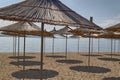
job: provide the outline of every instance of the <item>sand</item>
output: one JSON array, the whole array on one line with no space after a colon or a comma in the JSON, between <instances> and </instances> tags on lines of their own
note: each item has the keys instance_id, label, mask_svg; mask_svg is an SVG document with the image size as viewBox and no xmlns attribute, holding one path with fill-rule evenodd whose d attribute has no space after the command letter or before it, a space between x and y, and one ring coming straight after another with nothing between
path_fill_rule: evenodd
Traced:
<instances>
[{"instance_id":1,"label":"sand","mask_svg":"<svg viewBox=\"0 0 120 80\"><path fill-rule=\"evenodd\" d=\"M51 53L45 53L44 56L44 75L43 80L120 80L120 60L116 60L116 59L120 59L120 55L113 55L112 58L114 59L111 59L111 56L105 54L109 54L111 53L104 52L100 53L101 56L91 56L90 66L88 66L88 56L83 55L88 53L83 52L79 53L70 53L69 51L67 58L66 60L63 53L55 53L53 57ZM1 53L0 56L0 80L36 80L40 80L40 70L39 72L40 66L39 62L40 60L40 54L38 53L27 53L26 55L31 57L26 58L27 63L24 63L25 67L25 71L22 71L23 69L22 59L19 60L22 62L19 62L20 65L18 66L18 60L13 58L9 58L12 56L12 53ZM97 54L99 53L91 53L93 54ZM114 53L117 54L119 53ZM22 53L21 54L22 56ZM108 60L109 59L111 60Z\"/></svg>"}]
</instances>

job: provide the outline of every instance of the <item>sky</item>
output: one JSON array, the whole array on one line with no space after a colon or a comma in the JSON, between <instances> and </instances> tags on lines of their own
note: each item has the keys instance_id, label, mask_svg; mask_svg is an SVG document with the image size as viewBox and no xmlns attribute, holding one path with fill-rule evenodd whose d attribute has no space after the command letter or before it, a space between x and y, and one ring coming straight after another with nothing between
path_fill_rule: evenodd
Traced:
<instances>
[{"instance_id":1,"label":"sky","mask_svg":"<svg viewBox=\"0 0 120 80\"><path fill-rule=\"evenodd\" d=\"M95 23L100 26L104 28L114 25L118 23L120 23L120 0L59 0L62 2L70 8L82 16L88 19L89 19L91 15L93 18L94 23ZM0 0L0 8L4 7L8 5L10 5L21 1L25 1L23 0ZM1 21L0 19L0 26L9 25L7 24L11 24L14 22L9 22Z\"/></svg>"}]
</instances>

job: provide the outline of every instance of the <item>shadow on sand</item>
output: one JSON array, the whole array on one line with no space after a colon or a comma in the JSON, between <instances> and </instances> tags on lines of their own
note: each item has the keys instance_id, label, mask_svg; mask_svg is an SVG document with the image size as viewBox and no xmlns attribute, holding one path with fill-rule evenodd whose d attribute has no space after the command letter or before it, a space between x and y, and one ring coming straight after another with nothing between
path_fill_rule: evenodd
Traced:
<instances>
[{"instance_id":1,"label":"shadow on sand","mask_svg":"<svg viewBox=\"0 0 120 80\"><path fill-rule=\"evenodd\" d=\"M83 61L77 60L57 60L55 61L61 63L72 64L83 63Z\"/></svg>"},{"instance_id":2,"label":"shadow on sand","mask_svg":"<svg viewBox=\"0 0 120 80\"><path fill-rule=\"evenodd\" d=\"M18 66L18 65L25 66L30 66L41 65L41 62L37 61L21 61L17 62L10 62L10 64Z\"/></svg>"},{"instance_id":3,"label":"shadow on sand","mask_svg":"<svg viewBox=\"0 0 120 80\"><path fill-rule=\"evenodd\" d=\"M25 59L23 58L28 59L32 59L36 57L34 56L11 56L7 58L16 59Z\"/></svg>"},{"instance_id":4,"label":"shadow on sand","mask_svg":"<svg viewBox=\"0 0 120 80\"><path fill-rule=\"evenodd\" d=\"M111 72L111 70L107 68L100 67L94 66L73 66L75 67L70 67L71 70L79 71L83 72L96 73L104 73Z\"/></svg>"},{"instance_id":5,"label":"shadow on sand","mask_svg":"<svg viewBox=\"0 0 120 80\"><path fill-rule=\"evenodd\" d=\"M120 77L110 77L109 78L105 78L102 80L120 80Z\"/></svg>"},{"instance_id":6,"label":"shadow on sand","mask_svg":"<svg viewBox=\"0 0 120 80\"><path fill-rule=\"evenodd\" d=\"M56 58L65 58L65 56L58 56L54 55L56 56L47 56L45 57Z\"/></svg>"},{"instance_id":7,"label":"shadow on sand","mask_svg":"<svg viewBox=\"0 0 120 80\"><path fill-rule=\"evenodd\" d=\"M89 54L91 55L87 54L80 54L83 56L89 56L94 57L101 56L103 55L95 54Z\"/></svg>"},{"instance_id":8,"label":"shadow on sand","mask_svg":"<svg viewBox=\"0 0 120 80\"><path fill-rule=\"evenodd\" d=\"M24 71L22 70L15 72L12 73L12 76L18 79L31 79L29 80L34 79L40 79L41 75L40 73L40 69L29 69ZM43 70L43 74L42 78L45 79L54 77L58 75L59 73L53 70Z\"/></svg>"},{"instance_id":9,"label":"shadow on sand","mask_svg":"<svg viewBox=\"0 0 120 80\"><path fill-rule=\"evenodd\" d=\"M115 56L120 56L120 54L103 54L105 55L112 56L110 55Z\"/></svg>"},{"instance_id":10,"label":"shadow on sand","mask_svg":"<svg viewBox=\"0 0 120 80\"><path fill-rule=\"evenodd\" d=\"M110 61L120 61L120 59L114 58L98 58L99 60Z\"/></svg>"}]
</instances>

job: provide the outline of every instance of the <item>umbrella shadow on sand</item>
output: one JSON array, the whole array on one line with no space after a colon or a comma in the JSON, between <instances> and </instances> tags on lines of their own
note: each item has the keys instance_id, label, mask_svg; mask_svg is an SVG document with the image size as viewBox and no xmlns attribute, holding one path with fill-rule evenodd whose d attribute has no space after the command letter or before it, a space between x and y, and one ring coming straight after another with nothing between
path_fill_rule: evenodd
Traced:
<instances>
[{"instance_id":1,"label":"umbrella shadow on sand","mask_svg":"<svg viewBox=\"0 0 120 80\"><path fill-rule=\"evenodd\" d=\"M110 55L115 56L120 56L120 54L103 54L105 55L112 56Z\"/></svg>"},{"instance_id":2,"label":"umbrella shadow on sand","mask_svg":"<svg viewBox=\"0 0 120 80\"><path fill-rule=\"evenodd\" d=\"M111 72L111 70L107 68L100 67L94 66L74 66L69 68L72 70L74 70L80 72L78 71L83 72L96 73L104 73Z\"/></svg>"},{"instance_id":3,"label":"umbrella shadow on sand","mask_svg":"<svg viewBox=\"0 0 120 80\"><path fill-rule=\"evenodd\" d=\"M65 58L65 56L56 55L54 56L47 56L45 57L56 58Z\"/></svg>"},{"instance_id":4,"label":"umbrella shadow on sand","mask_svg":"<svg viewBox=\"0 0 120 80\"><path fill-rule=\"evenodd\" d=\"M120 59L114 58L98 58L99 60L110 61L120 61Z\"/></svg>"},{"instance_id":5,"label":"umbrella shadow on sand","mask_svg":"<svg viewBox=\"0 0 120 80\"><path fill-rule=\"evenodd\" d=\"M105 78L102 80L120 80L120 77L110 77L109 78Z\"/></svg>"},{"instance_id":6,"label":"umbrella shadow on sand","mask_svg":"<svg viewBox=\"0 0 120 80\"><path fill-rule=\"evenodd\" d=\"M41 65L41 62L37 61L20 61L18 62L11 62L9 63L16 66L20 65L21 66L36 66L34 65L38 66L36 65Z\"/></svg>"},{"instance_id":7,"label":"umbrella shadow on sand","mask_svg":"<svg viewBox=\"0 0 120 80\"><path fill-rule=\"evenodd\" d=\"M36 57L34 56L11 56L7 58L14 59L32 59Z\"/></svg>"},{"instance_id":8,"label":"umbrella shadow on sand","mask_svg":"<svg viewBox=\"0 0 120 80\"><path fill-rule=\"evenodd\" d=\"M12 76L18 79L40 79L41 78L40 69L29 69L24 71L22 70L15 72L12 73ZM57 71L51 70L45 70L47 69L43 70L43 76L42 74L43 79L51 78L57 76L59 73Z\"/></svg>"},{"instance_id":9,"label":"umbrella shadow on sand","mask_svg":"<svg viewBox=\"0 0 120 80\"><path fill-rule=\"evenodd\" d=\"M69 64L74 64L83 63L83 61L77 60L56 60L56 62Z\"/></svg>"},{"instance_id":10,"label":"umbrella shadow on sand","mask_svg":"<svg viewBox=\"0 0 120 80\"><path fill-rule=\"evenodd\" d=\"M99 54L89 54L91 55L87 54L80 54L83 56L90 56L92 57L103 56Z\"/></svg>"}]
</instances>

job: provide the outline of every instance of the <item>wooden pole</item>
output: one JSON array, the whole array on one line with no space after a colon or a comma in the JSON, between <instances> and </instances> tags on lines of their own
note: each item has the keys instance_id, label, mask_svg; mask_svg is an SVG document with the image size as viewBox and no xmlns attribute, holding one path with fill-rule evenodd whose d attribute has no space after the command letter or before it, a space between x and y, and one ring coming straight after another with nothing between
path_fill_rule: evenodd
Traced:
<instances>
[{"instance_id":1,"label":"wooden pole","mask_svg":"<svg viewBox=\"0 0 120 80\"><path fill-rule=\"evenodd\" d=\"M111 39L111 59L112 57L113 47L112 43L113 45L113 39Z\"/></svg>"},{"instance_id":2,"label":"wooden pole","mask_svg":"<svg viewBox=\"0 0 120 80\"><path fill-rule=\"evenodd\" d=\"M67 47L67 42L68 38L66 33L66 45L65 54L66 60L67 58L67 51L68 45Z\"/></svg>"},{"instance_id":3,"label":"wooden pole","mask_svg":"<svg viewBox=\"0 0 120 80\"><path fill-rule=\"evenodd\" d=\"M78 55L79 53L79 42L80 38L78 36Z\"/></svg>"},{"instance_id":4,"label":"wooden pole","mask_svg":"<svg viewBox=\"0 0 120 80\"><path fill-rule=\"evenodd\" d=\"M98 55L100 52L100 38L98 38Z\"/></svg>"},{"instance_id":5,"label":"wooden pole","mask_svg":"<svg viewBox=\"0 0 120 80\"><path fill-rule=\"evenodd\" d=\"M41 67L40 71L41 75L40 80L44 79L43 78L43 37L44 39L43 35L44 27L44 23L41 23L41 28L42 32L41 39Z\"/></svg>"},{"instance_id":6,"label":"wooden pole","mask_svg":"<svg viewBox=\"0 0 120 80\"><path fill-rule=\"evenodd\" d=\"M88 59L88 66L90 66L90 60L91 48L91 37L90 36L91 34L89 32L89 49L88 56L89 54Z\"/></svg>"},{"instance_id":7,"label":"wooden pole","mask_svg":"<svg viewBox=\"0 0 120 80\"><path fill-rule=\"evenodd\" d=\"M53 37L53 42L52 49L52 53L54 56L54 35Z\"/></svg>"},{"instance_id":8,"label":"wooden pole","mask_svg":"<svg viewBox=\"0 0 120 80\"><path fill-rule=\"evenodd\" d=\"M45 55L45 37L43 37L43 49Z\"/></svg>"},{"instance_id":9,"label":"wooden pole","mask_svg":"<svg viewBox=\"0 0 120 80\"><path fill-rule=\"evenodd\" d=\"M115 55L116 47L116 40L114 38L114 53Z\"/></svg>"},{"instance_id":10,"label":"wooden pole","mask_svg":"<svg viewBox=\"0 0 120 80\"><path fill-rule=\"evenodd\" d=\"M19 52L20 44L20 37L18 35L18 63L19 61L19 56L20 56L19 54L20 50ZM18 66L19 66L19 65L18 64Z\"/></svg>"},{"instance_id":11,"label":"wooden pole","mask_svg":"<svg viewBox=\"0 0 120 80\"><path fill-rule=\"evenodd\" d=\"M118 53L120 53L120 38L118 41Z\"/></svg>"},{"instance_id":12,"label":"wooden pole","mask_svg":"<svg viewBox=\"0 0 120 80\"><path fill-rule=\"evenodd\" d=\"M91 48L91 32L88 32L89 36L89 49L88 56L89 54L88 59L88 66L90 66L90 60ZM93 22L93 17L90 17L90 22Z\"/></svg>"},{"instance_id":13,"label":"wooden pole","mask_svg":"<svg viewBox=\"0 0 120 80\"><path fill-rule=\"evenodd\" d=\"M26 34L25 36L26 33L24 31L24 44L23 57L23 64L24 62L23 66L23 70L25 73L25 58L26 46ZM25 76L24 76L23 80L24 80ZM23 75L25 75L24 73Z\"/></svg>"},{"instance_id":14,"label":"wooden pole","mask_svg":"<svg viewBox=\"0 0 120 80\"><path fill-rule=\"evenodd\" d=\"M25 61L25 56L26 46L25 48L26 44L26 38L24 33L24 45L23 56L23 64ZM23 65L23 70L25 70L25 65Z\"/></svg>"},{"instance_id":15,"label":"wooden pole","mask_svg":"<svg viewBox=\"0 0 120 80\"><path fill-rule=\"evenodd\" d=\"M13 56L15 56L14 51L14 35L13 38Z\"/></svg>"},{"instance_id":16,"label":"wooden pole","mask_svg":"<svg viewBox=\"0 0 120 80\"><path fill-rule=\"evenodd\" d=\"M93 38L91 38L91 55L93 52Z\"/></svg>"},{"instance_id":17,"label":"wooden pole","mask_svg":"<svg viewBox=\"0 0 120 80\"><path fill-rule=\"evenodd\" d=\"M15 57L16 55L16 47L17 43L16 45L17 41L17 37L15 35L15 45L14 43L15 47Z\"/></svg>"}]
</instances>

